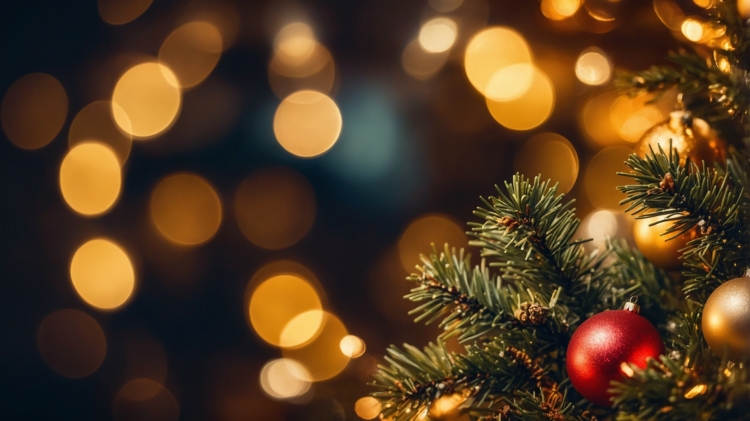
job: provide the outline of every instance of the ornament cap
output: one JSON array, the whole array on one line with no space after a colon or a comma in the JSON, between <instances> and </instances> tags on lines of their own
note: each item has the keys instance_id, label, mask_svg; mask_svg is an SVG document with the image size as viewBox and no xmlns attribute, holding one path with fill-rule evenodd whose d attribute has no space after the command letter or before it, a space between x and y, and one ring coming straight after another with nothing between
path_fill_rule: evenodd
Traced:
<instances>
[{"instance_id":1,"label":"ornament cap","mask_svg":"<svg viewBox=\"0 0 750 421\"><path fill-rule=\"evenodd\" d=\"M629 302L625 303L623 307L623 310L629 311L634 313L639 314L640 310L640 306L636 304L637 302L637 296L632 296Z\"/></svg>"}]
</instances>

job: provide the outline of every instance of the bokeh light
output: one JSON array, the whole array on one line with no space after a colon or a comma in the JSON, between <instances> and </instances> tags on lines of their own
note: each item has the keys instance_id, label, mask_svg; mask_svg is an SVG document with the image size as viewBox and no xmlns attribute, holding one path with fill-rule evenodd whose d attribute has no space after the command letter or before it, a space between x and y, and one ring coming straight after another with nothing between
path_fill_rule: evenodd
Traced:
<instances>
[{"instance_id":1,"label":"bokeh light","mask_svg":"<svg viewBox=\"0 0 750 421\"><path fill-rule=\"evenodd\" d=\"M575 69L576 75L580 81L588 85L601 85L609 81L612 73L612 67L608 58L603 52L597 49L588 49L581 54L576 62Z\"/></svg>"},{"instance_id":2,"label":"bokeh light","mask_svg":"<svg viewBox=\"0 0 750 421\"><path fill-rule=\"evenodd\" d=\"M180 86L177 76L167 66L154 62L145 62L132 67L125 72L118 80L112 96L112 111L115 121L121 129L140 139L152 138L169 128L174 122L179 112L182 100Z\"/></svg>"},{"instance_id":3,"label":"bokeh light","mask_svg":"<svg viewBox=\"0 0 750 421\"><path fill-rule=\"evenodd\" d=\"M655 13L665 26L674 31L680 31L681 26L685 19L685 15L681 8L677 4L674 0L653 0L653 5Z\"/></svg>"},{"instance_id":4,"label":"bokeh light","mask_svg":"<svg viewBox=\"0 0 750 421\"><path fill-rule=\"evenodd\" d=\"M443 17L438 17L425 22L422 26L418 37L420 44L426 51L434 53L444 52L450 49L456 41L458 34L458 28L456 24L452 19Z\"/></svg>"},{"instance_id":5,"label":"bokeh light","mask_svg":"<svg viewBox=\"0 0 750 421\"><path fill-rule=\"evenodd\" d=\"M466 401L467 397L457 393L449 395L444 395L433 402L429 409L429 416L431 420L458 420L461 415L458 408Z\"/></svg>"},{"instance_id":6,"label":"bokeh light","mask_svg":"<svg viewBox=\"0 0 750 421\"><path fill-rule=\"evenodd\" d=\"M322 310L322 303L315 287L306 280L293 274L280 274L267 279L255 288L249 302L249 318L254 331L265 341L276 346L294 346L307 342L318 334L324 321L324 313L307 314L293 327L293 332L288 332L286 338L281 338L285 328L292 320L304 313Z\"/></svg>"},{"instance_id":7,"label":"bokeh light","mask_svg":"<svg viewBox=\"0 0 750 421\"><path fill-rule=\"evenodd\" d=\"M360 338L354 335L348 335L341 339L340 344L340 348L342 353L348 357L353 358L357 358L361 356L365 353L366 349L366 345L364 341Z\"/></svg>"},{"instance_id":8,"label":"bokeh light","mask_svg":"<svg viewBox=\"0 0 750 421\"><path fill-rule=\"evenodd\" d=\"M18 79L10 86L4 95L0 109L0 118L3 130L10 141L22 149L31 150L42 148L51 142L60 131L66 120L68 108L68 100L65 90L59 81L52 76L44 73L32 73Z\"/></svg>"},{"instance_id":9,"label":"bokeh light","mask_svg":"<svg viewBox=\"0 0 750 421\"><path fill-rule=\"evenodd\" d=\"M618 176L615 172L628 172L629 168L624 165L624 162L633 151L628 148L620 146L614 146L603 150L596 154L589 162L586 169L585 180L585 185L588 198L593 205L598 208L613 210L617 210L620 208L619 203L625 196L617 190L617 186L628 184L628 180L622 176Z\"/></svg>"},{"instance_id":10,"label":"bokeh light","mask_svg":"<svg viewBox=\"0 0 750 421\"><path fill-rule=\"evenodd\" d=\"M305 367L297 361L291 359L283 358L270 361L263 367L260 373L260 383L264 392L273 398L282 400L294 398L302 396L310 390L312 384L312 380L309 373Z\"/></svg>"},{"instance_id":11,"label":"bokeh light","mask_svg":"<svg viewBox=\"0 0 750 421\"><path fill-rule=\"evenodd\" d=\"M324 311L318 310L310 310L297 315L288 322L282 330L279 342L279 346L283 348L298 348L306 345L316 338L320 331L325 315Z\"/></svg>"},{"instance_id":12,"label":"bokeh light","mask_svg":"<svg viewBox=\"0 0 750 421\"><path fill-rule=\"evenodd\" d=\"M107 347L105 335L98 323L90 316L82 311L71 309L57 311L47 316L40 324L37 334L37 343L42 359L53 370L64 377L73 378L80 378L90 375L100 367L106 355Z\"/></svg>"},{"instance_id":13,"label":"bokeh light","mask_svg":"<svg viewBox=\"0 0 750 421\"><path fill-rule=\"evenodd\" d=\"M153 0L130 0L126 1L116 0L98 0L98 9L100 17L106 22L113 25L120 25L128 23L134 20L144 13L149 7Z\"/></svg>"},{"instance_id":14,"label":"bokeh light","mask_svg":"<svg viewBox=\"0 0 750 421\"><path fill-rule=\"evenodd\" d=\"M89 216L98 215L110 209L119 196L122 181L120 163L112 149L101 143L90 142L80 144L69 151L61 164L59 176L59 184L65 202L75 211L81 214Z\"/></svg>"},{"instance_id":15,"label":"bokeh light","mask_svg":"<svg viewBox=\"0 0 750 421\"><path fill-rule=\"evenodd\" d=\"M578 175L579 167L578 157L574 147L567 139L560 135L553 133L542 133L531 138L517 152L514 159L514 170L532 178L540 174L544 180L550 179L554 183L559 183L559 191L563 193L569 192L575 183Z\"/></svg>"},{"instance_id":16,"label":"bokeh light","mask_svg":"<svg viewBox=\"0 0 750 421\"><path fill-rule=\"evenodd\" d=\"M684 36L689 40L693 42L699 42L703 40L704 36L704 26L702 22L698 19L694 17L689 17L683 21L681 27L681 31Z\"/></svg>"},{"instance_id":17,"label":"bokeh light","mask_svg":"<svg viewBox=\"0 0 750 421\"><path fill-rule=\"evenodd\" d=\"M183 245L196 245L206 242L215 235L222 221L222 206L219 197L211 184L199 175L191 173L178 173L166 177L158 183L151 194L150 211L153 222L160 233L169 240L175 243Z\"/></svg>"},{"instance_id":18,"label":"bokeh light","mask_svg":"<svg viewBox=\"0 0 750 421\"><path fill-rule=\"evenodd\" d=\"M135 273L131 262L128 256L120 246L106 239L95 239L87 242L77 249L72 259L70 267L70 275L74 288L81 298L91 306L101 309L114 309L123 305L131 296L135 286Z\"/></svg>"},{"instance_id":19,"label":"bokeh light","mask_svg":"<svg viewBox=\"0 0 750 421\"><path fill-rule=\"evenodd\" d=\"M401 60L402 66L405 72L412 77L418 80L425 80L429 79L437 73L444 66L448 59L449 55L448 51L440 53L431 53L422 48L417 38L407 45L402 54Z\"/></svg>"},{"instance_id":20,"label":"bokeh light","mask_svg":"<svg viewBox=\"0 0 750 421\"><path fill-rule=\"evenodd\" d=\"M200 83L211 73L218 62L222 51L222 39L219 30L209 22L190 22L174 30L163 43L159 51L159 62L173 71L177 78L180 87L184 89L193 87Z\"/></svg>"},{"instance_id":21,"label":"bokeh light","mask_svg":"<svg viewBox=\"0 0 750 421\"><path fill-rule=\"evenodd\" d=\"M457 250L468 247L468 241L461 223L451 216L440 214L427 214L411 222L402 235L399 241L398 246L400 259L405 270L409 273L414 271L416 265L421 264L420 254L428 256L432 253L431 242L439 254L442 250L445 243Z\"/></svg>"},{"instance_id":22,"label":"bokeh light","mask_svg":"<svg viewBox=\"0 0 750 421\"><path fill-rule=\"evenodd\" d=\"M274 49L276 54L281 60L293 65L297 65L305 61L313 55L317 43L312 28L307 24L303 22L292 22L280 29L275 38L274 43Z\"/></svg>"},{"instance_id":23,"label":"bokeh light","mask_svg":"<svg viewBox=\"0 0 750 421\"><path fill-rule=\"evenodd\" d=\"M617 98L611 108L610 117L621 138L628 142L633 143L638 141L648 129L661 122L668 117L668 113L662 107L669 106L674 103L666 99L657 104L649 104L650 95L643 95L632 98L624 95Z\"/></svg>"},{"instance_id":24,"label":"bokeh light","mask_svg":"<svg viewBox=\"0 0 750 421\"><path fill-rule=\"evenodd\" d=\"M616 237L618 232L618 219L612 211L604 210L599 210L592 213L585 218L583 222L586 226L586 236L592 239L593 246L603 250L605 248L607 239Z\"/></svg>"},{"instance_id":25,"label":"bokeh light","mask_svg":"<svg viewBox=\"0 0 750 421\"><path fill-rule=\"evenodd\" d=\"M480 32L473 37L467 46L464 58L465 71L469 80L476 89L485 96L494 97L499 96L499 99L505 99L507 95L497 91L499 86L505 88L508 84L500 84L496 81L491 85L492 80L498 72L509 66L516 64L532 64L532 56L525 39L513 29L505 27L491 27ZM522 77L528 77L531 75L521 73ZM495 92L488 91L491 86ZM508 80L504 76L501 80Z\"/></svg>"},{"instance_id":26,"label":"bokeh light","mask_svg":"<svg viewBox=\"0 0 750 421\"><path fill-rule=\"evenodd\" d=\"M336 65L329 51L318 43L313 53L307 60L297 65L290 65L281 61L276 54L269 64L268 78L271 88L276 96L281 99L285 98L295 92L303 90L310 90L328 94L333 91L336 84Z\"/></svg>"},{"instance_id":27,"label":"bokeh light","mask_svg":"<svg viewBox=\"0 0 750 421\"><path fill-rule=\"evenodd\" d=\"M117 156L121 166L125 163L130 153L132 144L132 137L129 133L132 129L123 130L119 129L113 118L112 107L120 107L112 104L110 101L96 101L81 109L73 120L69 129L68 140L70 149L82 143L95 141L102 143L110 147ZM123 119L122 123L129 126L129 120Z\"/></svg>"},{"instance_id":28,"label":"bokeh light","mask_svg":"<svg viewBox=\"0 0 750 421\"><path fill-rule=\"evenodd\" d=\"M276 110L273 123L274 132L277 139L283 148L294 155L301 157L314 157L326 152L335 144L341 132L342 126L342 119L341 114L335 102L329 97L319 92L308 90L304 90L295 93L284 99Z\"/></svg>"},{"instance_id":29,"label":"bokeh light","mask_svg":"<svg viewBox=\"0 0 750 421\"><path fill-rule=\"evenodd\" d=\"M296 243L304 237L313 225L316 213L316 200L313 188L302 175L288 168L272 168L258 171L242 182L235 193L234 214L241 232L253 243L264 248L276 250L288 247Z\"/></svg>"},{"instance_id":30,"label":"bokeh light","mask_svg":"<svg viewBox=\"0 0 750 421\"><path fill-rule=\"evenodd\" d=\"M572 16L576 13L580 6L582 2L579 0L551 0L551 5L557 14L564 17L568 17Z\"/></svg>"},{"instance_id":31,"label":"bokeh light","mask_svg":"<svg viewBox=\"0 0 750 421\"><path fill-rule=\"evenodd\" d=\"M327 48L313 40L312 48L310 52L300 56L287 56L280 53L275 54L269 64L269 72L276 73L285 76L297 78L307 78L323 71L327 65L333 66L333 57Z\"/></svg>"},{"instance_id":32,"label":"bokeh light","mask_svg":"<svg viewBox=\"0 0 750 421\"><path fill-rule=\"evenodd\" d=\"M126 383L120 390L114 399L113 408L113 417L115 421L175 421L179 420L180 410L179 405L173 394L161 384L151 379L139 378Z\"/></svg>"},{"instance_id":33,"label":"bokeh light","mask_svg":"<svg viewBox=\"0 0 750 421\"><path fill-rule=\"evenodd\" d=\"M493 101L488 96L486 100L487 106L493 118L500 124L507 128L514 130L529 130L539 126L549 118L554 108L555 100L555 92L554 87L547 75L537 68L534 68L533 77L530 87L525 93L516 99L507 102Z\"/></svg>"},{"instance_id":34,"label":"bokeh light","mask_svg":"<svg viewBox=\"0 0 750 421\"><path fill-rule=\"evenodd\" d=\"M320 331L314 339L303 347L297 348L285 348L281 350L284 357L298 361L307 368L313 381L320 381L330 379L343 371L350 359L340 351L340 342L347 334L346 329L341 321L333 314L325 313Z\"/></svg>"},{"instance_id":35,"label":"bokeh light","mask_svg":"<svg viewBox=\"0 0 750 421\"><path fill-rule=\"evenodd\" d=\"M583 133L588 141L599 147L613 146L623 141L610 116L610 112L614 103L618 97L614 91L609 91L593 97L586 102L581 112L579 122Z\"/></svg>"},{"instance_id":36,"label":"bokeh light","mask_svg":"<svg viewBox=\"0 0 750 421\"><path fill-rule=\"evenodd\" d=\"M381 411L382 407L380 403L376 398L369 396L358 399L357 402L356 400L354 407L356 415L363 419L367 420L371 420L377 418Z\"/></svg>"}]
</instances>

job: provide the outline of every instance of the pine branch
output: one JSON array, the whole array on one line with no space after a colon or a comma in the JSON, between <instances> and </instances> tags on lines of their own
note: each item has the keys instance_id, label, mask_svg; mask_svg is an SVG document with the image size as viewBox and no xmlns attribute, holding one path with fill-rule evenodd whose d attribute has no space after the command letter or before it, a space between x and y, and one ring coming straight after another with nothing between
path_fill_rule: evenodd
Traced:
<instances>
[{"instance_id":1,"label":"pine branch","mask_svg":"<svg viewBox=\"0 0 750 421\"><path fill-rule=\"evenodd\" d=\"M490 264L500 268L504 279L514 282L547 298L560 287L563 291L560 295L561 311L567 311L559 315L572 324L600 308L610 289L606 279L610 270L603 264L609 252L588 256L581 245L589 240L572 240L580 222L571 206L573 201L563 203L564 194L557 195L557 185L553 186L537 177L531 182L518 173L511 183L505 183L505 192L498 188L498 197L483 198L486 208L479 207L474 213L486 220L483 224L472 224L475 240L470 244L482 247L482 257L495 261Z\"/></svg>"},{"instance_id":2,"label":"pine branch","mask_svg":"<svg viewBox=\"0 0 750 421\"><path fill-rule=\"evenodd\" d=\"M567 330L567 326L563 320L550 316L550 309L555 307L560 292L545 296L521 289L513 284L504 284L499 276L493 278L483 259L481 265L470 269L470 259L461 252L457 257L455 251L451 254L446 244L445 252L438 254L434 252L429 258L423 257L423 275L414 274L407 279L418 284L405 298L415 302L426 302L409 313L419 315L414 321L424 321L428 324L442 318L440 325L446 329L445 337L459 333L459 341L464 342L475 340L495 330L531 329L540 331L541 340L548 342L558 342ZM537 306L539 310L530 318L523 319L524 304Z\"/></svg>"},{"instance_id":3,"label":"pine branch","mask_svg":"<svg viewBox=\"0 0 750 421\"><path fill-rule=\"evenodd\" d=\"M687 160L684 166L679 165L680 158L673 149L668 155L659 147L659 153L652 151L645 159L632 154L625 163L635 172L618 174L635 180L640 184L617 187L629 196L620 203L629 205L626 211L632 211L641 218L663 217L651 225L666 223L672 224L662 234L669 240L696 229L702 236L689 242L683 253L686 280L683 291L697 298L704 297L721 283L742 273L748 262L744 239L746 235L743 228L745 191L742 183L735 183L730 175L744 172L739 168L732 168L739 164L730 158L725 167L710 168L704 164L701 168Z\"/></svg>"}]
</instances>

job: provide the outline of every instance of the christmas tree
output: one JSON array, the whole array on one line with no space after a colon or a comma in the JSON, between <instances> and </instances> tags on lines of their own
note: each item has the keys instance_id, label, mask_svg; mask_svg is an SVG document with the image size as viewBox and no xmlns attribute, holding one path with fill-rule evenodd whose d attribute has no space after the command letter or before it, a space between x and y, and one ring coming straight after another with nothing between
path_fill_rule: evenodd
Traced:
<instances>
[{"instance_id":1,"label":"christmas tree","mask_svg":"<svg viewBox=\"0 0 750 421\"><path fill-rule=\"evenodd\" d=\"M518 175L497 189L497 196L482 199L469 233L482 261L474 266L465 250L437 247L407 280L415 286L406 298L418 305L412 312L418 322L438 322L445 332L423 350L410 345L391 346L375 377L373 396L381 403L381 418L396 420L447 419L498 420L714 420L747 419L750 388L747 360L750 353L750 278L744 276L750 262L747 237L750 233L749 154L746 146L750 132L748 113L750 98L750 28L747 2L729 0L707 4L705 17L685 19L681 30L692 45L669 56L670 64L635 73L620 72L616 82L619 89L634 96L646 93L659 95L676 88L680 101L670 119L648 131L626 163L631 170L622 174L622 206L640 220L647 220L656 236L636 238L637 248L620 239L609 240L604 251L589 253L575 234L580 223L572 202L559 193L555 182ZM455 337L463 346L463 352L450 352L444 341ZM670 256L670 247L680 251Z\"/></svg>"}]
</instances>

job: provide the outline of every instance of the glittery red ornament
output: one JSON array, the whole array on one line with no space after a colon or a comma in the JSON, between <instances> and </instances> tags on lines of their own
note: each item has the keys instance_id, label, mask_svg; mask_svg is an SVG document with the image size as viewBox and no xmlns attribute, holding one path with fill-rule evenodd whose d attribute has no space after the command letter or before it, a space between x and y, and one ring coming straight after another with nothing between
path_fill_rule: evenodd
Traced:
<instances>
[{"instance_id":1,"label":"glittery red ornament","mask_svg":"<svg viewBox=\"0 0 750 421\"><path fill-rule=\"evenodd\" d=\"M606 390L611 388L610 381L622 379L625 375L621 367L625 362L634 364L641 368L646 368L648 357L655 358L664 353L664 346L661 338L655 327L638 313L638 306L633 303L628 303L625 310L610 310L594 315L580 325L574 333L567 348L566 364L568 375L574 388L584 397L595 404L607 407L613 406L609 398L613 395Z\"/></svg>"}]
</instances>

